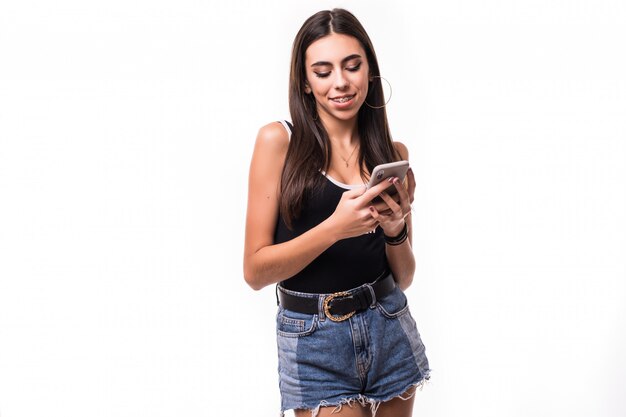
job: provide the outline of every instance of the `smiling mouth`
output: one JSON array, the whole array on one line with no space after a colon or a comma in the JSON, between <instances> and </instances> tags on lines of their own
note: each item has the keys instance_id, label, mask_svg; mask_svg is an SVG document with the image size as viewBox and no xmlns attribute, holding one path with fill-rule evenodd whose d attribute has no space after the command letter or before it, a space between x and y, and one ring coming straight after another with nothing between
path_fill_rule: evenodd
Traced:
<instances>
[{"instance_id":1,"label":"smiling mouth","mask_svg":"<svg viewBox=\"0 0 626 417\"><path fill-rule=\"evenodd\" d=\"M347 96L346 96L339 98L331 98L330 100L340 103L343 103L348 101L352 99L355 95L355 94Z\"/></svg>"}]
</instances>

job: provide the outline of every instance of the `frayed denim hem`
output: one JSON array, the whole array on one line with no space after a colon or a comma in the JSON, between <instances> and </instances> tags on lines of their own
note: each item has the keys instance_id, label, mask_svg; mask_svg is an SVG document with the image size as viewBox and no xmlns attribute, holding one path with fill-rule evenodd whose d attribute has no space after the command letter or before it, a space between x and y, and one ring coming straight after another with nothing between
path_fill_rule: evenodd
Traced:
<instances>
[{"instance_id":1,"label":"frayed denim hem","mask_svg":"<svg viewBox=\"0 0 626 417\"><path fill-rule=\"evenodd\" d=\"M344 405L351 407L357 402L364 407L368 405L370 406L372 417L375 417L378 409L381 403L389 401L395 398L399 398L406 401L410 399L414 396L418 389L421 391L426 384L430 383L430 372L433 370L429 370L425 377L418 382L409 384L406 388L399 393L391 395L382 399L372 399L360 394L353 397L345 398L336 403L331 403L323 399L315 408L311 409L311 417L317 417L318 414L321 407L328 407L335 406L335 408L330 414L340 412ZM413 387L417 387L414 391L405 396L404 393ZM309 409L308 405L307 406L297 407L294 409ZM287 410L281 410L279 417L284 417L284 412Z\"/></svg>"}]
</instances>

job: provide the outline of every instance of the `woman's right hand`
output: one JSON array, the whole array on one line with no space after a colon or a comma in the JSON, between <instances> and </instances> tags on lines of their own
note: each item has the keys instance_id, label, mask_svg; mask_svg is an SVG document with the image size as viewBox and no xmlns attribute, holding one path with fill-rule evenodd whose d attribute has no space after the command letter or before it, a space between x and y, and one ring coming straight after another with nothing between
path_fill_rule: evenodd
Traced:
<instances>
[{"instance_id":1,"label":"woman's right hand","mask_svg":"<svg viewBox=\"0 0 626 417\"><path fill-rule=\"evenodd\" d=\"M370 189L366 189L365 186L357 188L344 192L333 214L327 219L332 226L332 230L336 233L338 239L342 239L359 236L372 231L378 226L378 223L373 217L369 208L372 200L387 188L393 184L388 181L383 181Z\"/></svg>"}]
</instances>

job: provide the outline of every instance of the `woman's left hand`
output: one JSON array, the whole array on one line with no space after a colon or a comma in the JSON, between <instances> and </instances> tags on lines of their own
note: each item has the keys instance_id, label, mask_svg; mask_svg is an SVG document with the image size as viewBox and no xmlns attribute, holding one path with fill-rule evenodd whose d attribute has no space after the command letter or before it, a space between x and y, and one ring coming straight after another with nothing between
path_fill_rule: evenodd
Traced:
<instances>
[{"instance_id":1,"label":"woman's left hand","mask_svg":"<svg viewBox=\"0 0 626 417\"><path fill-rule=\"evenodd\" d=\"M409 168L406 175L406 188L408 192L409 196L409 204L412 204L414 200L414 194L416 186L415 178L411 168ZM388 205L385 201L379 201L374 204L374 208L380 213L385 214L389 214L392 212ZM397 194L393 194L392 199L398 204L400 204L400 196Z\"/></svg>"},{"instance_id":2,"label":"woman's left hand","mask_svg":"<svg viewBox=\"0 0 626 417\"><path fill-rule=\"evenodd\" d=\"M413 199L413 194L415 187L415 182L411 172L409 172L409 186L411 193L406 189L397 177L392 178L393 184L396 188L399 201L395 200L385 192L381 192L380 196L390 209L380 213L375 207L370 206L370 210L374 219L378 222L386 236L396 236L401 233L405 223L405 217L411 212L411 203Z\"/></svg>"}]
</instances>

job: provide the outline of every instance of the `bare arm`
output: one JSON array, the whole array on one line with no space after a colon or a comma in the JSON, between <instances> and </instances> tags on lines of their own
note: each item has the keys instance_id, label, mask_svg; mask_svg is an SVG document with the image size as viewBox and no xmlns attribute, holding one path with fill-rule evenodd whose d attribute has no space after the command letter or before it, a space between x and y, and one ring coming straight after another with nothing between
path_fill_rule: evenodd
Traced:
<instances>
[{"instance_id":1,"label":"bare arm","mask_svg":"<svg viewBox=\"0 0 626 417\"><path fill-rule=\"evenodd\" d=\"M413 199L413 195L415 184L412 171L408 171L407 176L409 191L398 181L397 189L401 200L397 203L388 194L384 193L382 197L391 208L395 209L396 213L395 215L388 216L389 220L385 222L381 220L381 225L385 234L389 236L397 236L402 230L406 221L408 232L408 237L401 245L385 245L386 254L390 268L399 287L403 290L407 289L411 285L415 271L415 259L411 245L412 239L412 222L410 209L410 205ZM408 161L408 150L405 145L399 142L394 143L402 158Z\"/></svg>"},{"instance_id":2,"label":"bare arm","mask_svg":"<svg viewBox=\"0 0 626 417\"><path fill-rule=\"evenodd\" d=\"M405 218L408 228L409 238L402 244L394 246L386 244L386 253L389 265L398 284L402 290L406 290L412 283L415 271L415 259L411 245L412 233L411 213Z\"/></svg>"},{"instance_id":3,"label":"bare arm","mask_svg":"<svg viewBox=\"0 0 626 417\"><path fill-rule=\"evenodd\" d=\"M305 233L289 241L274 245L273 238L279 211L278 203L280 178L289 142L287 132L277 123L271 123L261 128L257 137L250 167L244 255L244 278L253 289L258 290L268 285L284 280L298 273L324 251L338 240L362 234L374 228L377 224L367 207L370 200L386 188L391 183L382 183L364 193L365 189L356 189L345 192L333 215Z\"/></svg>"}]
</instances>

